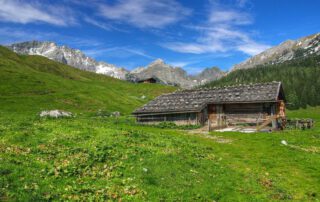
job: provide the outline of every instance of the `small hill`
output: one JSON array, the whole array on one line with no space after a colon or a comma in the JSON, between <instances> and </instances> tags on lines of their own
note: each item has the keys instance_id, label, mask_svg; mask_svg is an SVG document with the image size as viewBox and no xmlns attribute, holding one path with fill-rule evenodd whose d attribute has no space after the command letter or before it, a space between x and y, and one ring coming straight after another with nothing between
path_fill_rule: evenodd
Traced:
<instances>
[{"instance_id":1,"label":"small hill","mask_svg":"<svg viewBox=\"0 0 320 202\"><path fill-rule=\"evenodd\" d=\"M305 107L308 105L313 106L320 105L320 93L319 95L320 87L320 55L314 54L307 57L303 57L294 59L277 64L271 64L259 65L253 68L235 70L218 80L212 82L205 85L207 87L230 85L246 83L266 82L273 81L282 81L286 95L287 100L289 104L288 107L292 109L296 109L301 107Z\"/></svg>"},{"instance_id":2,"label":"small hill","mask_svg":"<svg viewBox=\"0 0 320 202\"><path fill-rule=\"evenodd\" d=\"M0 102L1 110L8 111L15 113L24 111L35 112L46 109L63 109L78 112L94 112L100 109L108 112L117 111L128 114L135 108L143 104L154 97L167 92L172 92L176 88L154 84L136 84L116 79L111 77L77 69L64 64L53 61L41 56L33 56L19 55L4 47L0 46Z\"/></svg>"}]
</instances>

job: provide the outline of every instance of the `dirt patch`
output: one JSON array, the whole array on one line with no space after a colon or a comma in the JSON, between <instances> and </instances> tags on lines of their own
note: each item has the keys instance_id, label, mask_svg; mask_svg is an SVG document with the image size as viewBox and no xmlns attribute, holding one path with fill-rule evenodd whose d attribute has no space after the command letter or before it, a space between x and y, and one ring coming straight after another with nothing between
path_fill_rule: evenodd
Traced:
<instances>
[{"instance_id":1,"label":"dirt patch","mask_svg":"<svg viewBox=\"0 0 320 202\"><path fill-rule=\"evenodd\" d=\"M209 132L207 131L201 131L193 130L188 132L188 133L192 135L197 135L195 136L202 137L208 139L210 139L218 143L224 144L228 144L234 141L232 139L228 139L220 136L217 136L209 135Z\"/></svg>"}]
</instances>

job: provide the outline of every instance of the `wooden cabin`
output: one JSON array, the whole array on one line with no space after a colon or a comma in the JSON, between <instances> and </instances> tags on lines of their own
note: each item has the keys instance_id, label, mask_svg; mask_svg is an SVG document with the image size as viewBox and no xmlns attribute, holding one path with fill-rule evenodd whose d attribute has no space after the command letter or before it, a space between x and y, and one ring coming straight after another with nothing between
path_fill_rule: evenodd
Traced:
<instances>
[{"instance_id":1,"label":"wooden cabin","mask_svg":"<svg viewBox=\"0 0 320 202\"><path fill-rule=\"evenodd\" d=\"M159 96L142 107L135 110L133 114L136 118L137 122L147 124L156 124L164 121L173 122L179 125L199 125L208 126L209 130L219 129L227 127L242 126L256 127L258 130L265 127L269 127L273 129L280 129L284 127L285 121L285 97L281 82L271 82L267 83L263 83L243 85L203 89L185 90Z\"/></svg>"},{"instance_id":2,"label":"wooden cabin","mask_svg":"<svg viewBox=\"0 0 320 202\"><path fill-rule=\"evenodd\" d=\"M138 80L138 83L159 83L159 80L157 78L153 77L148 77L150 78L146 78Z\"/></svg>"}]
</instances>

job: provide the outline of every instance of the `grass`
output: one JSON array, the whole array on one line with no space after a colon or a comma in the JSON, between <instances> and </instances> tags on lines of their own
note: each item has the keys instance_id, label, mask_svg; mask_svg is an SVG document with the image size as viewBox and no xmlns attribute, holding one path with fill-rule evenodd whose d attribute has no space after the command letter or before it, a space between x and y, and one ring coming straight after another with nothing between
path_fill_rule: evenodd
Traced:
<instances>
[{"instance_id":1,"label":"grass","mask_svg":"<svg viewBox=\"0 0 320 202\"><path fill-rule=\"evenodd\" d=\"M131 113L134 109L161 94L174 91L177 88L154 84L135 84L102 75L79 70L63 64L55 62L40 56L20 56L5 48L0 46L0 98L1 111L20 113L37 113L42 110L55 108L69 110L73 112L93 112L99 109L110 112L115 111L119 111L125 114ZM146 98L142 99L143 95Z\"/></svg>"},{"instance_id":2,"label":"grass","mask_svg":"<svg viewBox=\"0 0 320 202\"><path fill-rule=\"evenodd\" d=\"M0 192L3 200L88 200L144 200L157 201L161 199L165 200L244 201L250 201L291 200L306 201L319 199L320 183L320 131L318 126L310 130L300 131L296 130L272 133L256 133L252 134L234 133L211 133L210 136L193 135L184 130L168 129L136 125L131 118L101 118L86 116L69 119L41 119L36 116L18 116L11 119L1 117L1 126L0 157L2 162L0 166L1 177ZM281 140L286 140L290 146L280 145ZM233 141L230 143L221 143L220 139Z\"/></svg>"},{"instance_id":3,"label":"grass","mask_svg":"<svg viewBox=\"0 0 320 202\"><path fill-rule=\"evenodd\" d=\"M125 115L118 118L106 116L98 116L104 109L107 115L110 111L120 111L124 114L129 114L132 109L148 101L137 99L132 101L131 97L145 95L149 98L174 89L156 85L136 85L72 69L64 75L72 75L78 79L71 79L58 73L51 73L42 69L44 75L38 70L27 70L20 67L16 70L4 66L1 58L1 75L5 75L6 80L0 80L0 201L121 201L292 201L320 201L320 107L310 108L288 112L289 117L315 118L316 126L309 130L289 130L271 133L254 133L250 134L231 132L219 133L214 131L208 135L192 134L179 128L145 126L137 125L131 117ZM38 118L39 109L58 108L69 110L77 114L75 118L57 119ZM44 87L31 85L34 78L42 82ZM13 55L11 57L30 62L28 57ZM121 98L112 97L114 89L121 92ZM39 94L39 91L52 89L51 94ZM20 74L28 76L27 80L17 78ZM40 59L51 62L39 57L32 57L34 63ZM60 99L67 99L73 101L62 104ZM282 139L288 142L287 146L281 144ZM14 71L11 76L8 75L7 71Z\"/></svg>"}]
</instances>

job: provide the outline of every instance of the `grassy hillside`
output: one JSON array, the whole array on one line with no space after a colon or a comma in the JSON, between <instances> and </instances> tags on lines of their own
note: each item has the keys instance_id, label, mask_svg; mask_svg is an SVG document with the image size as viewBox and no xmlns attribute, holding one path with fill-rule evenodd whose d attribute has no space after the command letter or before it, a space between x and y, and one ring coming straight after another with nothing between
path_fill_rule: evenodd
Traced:
<instances>
[{"instance_id":1,"label":"grassy hillside","mask_svg":"<svg viewBox=\"0 0 320 202\"><path fill-rule=\"evenodd\" d=\"M287 99L290 104L288 107L292 109L296 109L300 107L306 107L307 105L314 106L320 105L320 56L313 56L308 58L298 59L280 64L272 65L266 65L255 68L235 71L232 72L226 76L216 81L214 81L206 85L210 87L213 86L218 86L231 85L243 83L254 83L259 82L278 81L282 81L283 83L286 96Z\"/></svg>"},{"instance_id":2,"label":"grassy hillside","mask_svg":"<svg viewBox=\"0 0 320 202\"><path fill-rule=\"evenodd\" d=\"M307 117L316 119L316 127L306 131L295 130L271 133L259 133L247 134L232 132L223 133L213 132L209 134L193 134L186 130L162 129L155 127L137 125L132 118L125 116L119 118L101 117L95 115L98 109L109 111L118 110L129 114L133 108L147 101L140 99L143 94L149 98L174 89L157 85L137 85L78 70L53 62L41 57L26 57L18 56L2 48L0 55L0 90L0 201L183 201L315 201L320 200L320 107L287 112L292 117ZM42 109L53 108L66 109L77 113L77 117L64 119L55 119L39 118L37 113ZM281 140L287 140L288 146L280 144Z\"/></svg>"},{"instance_id":3,"label":"grassy hillside","mask_svg":"<svg viewBox=\"0 0 320 202\"><path fill-rule=\"evenodd\" d=\"M135 84L105 76L76 69L72 67L55 62L40 56L20 56L3 47L0 47L0 101L1 111L8 111L14 113L28 112L35 113L45 109L61 109L70 110L73 112L95 112L99 109L110 112L117 111L128 114L137 107L158 95L168 92L172 92L175 88L161 85L139 84ZM140 98L144 95L145 99Z\"/></svg>"}]
</instances>

